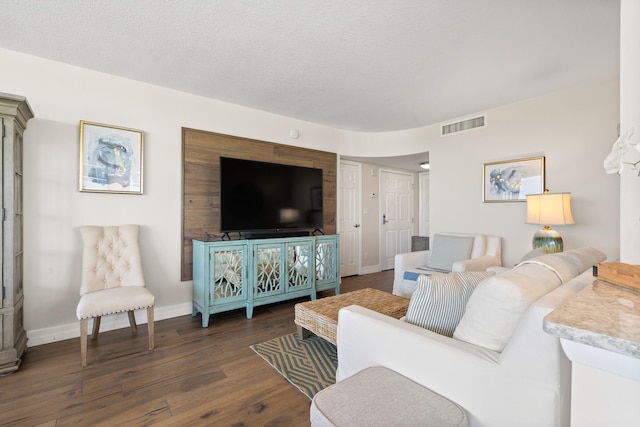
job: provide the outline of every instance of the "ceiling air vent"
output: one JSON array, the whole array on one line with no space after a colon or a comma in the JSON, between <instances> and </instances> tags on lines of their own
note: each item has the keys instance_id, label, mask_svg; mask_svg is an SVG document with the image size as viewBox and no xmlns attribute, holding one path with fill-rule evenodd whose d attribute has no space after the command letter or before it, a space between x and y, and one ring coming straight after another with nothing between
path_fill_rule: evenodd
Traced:
<instances>
[{"instance_id":1,"label":"ceiling air vent","mask_svg":"<svg viewBox=\"0 0 640 427\"><path fill-rule=\"evenodd\" d=\"M485 116L480 116L475 118L465 120L458 122L445 125L442 126L442 135L446 135L485 126Z\"/></svg>"}]
</instances>

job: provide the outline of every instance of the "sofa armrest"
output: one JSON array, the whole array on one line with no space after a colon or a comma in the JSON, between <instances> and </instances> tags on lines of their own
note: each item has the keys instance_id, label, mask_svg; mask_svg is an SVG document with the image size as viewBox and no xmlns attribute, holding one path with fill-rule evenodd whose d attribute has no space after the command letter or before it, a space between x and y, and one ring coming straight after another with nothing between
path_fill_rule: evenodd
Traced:
<instances>
[{"instance_id":1,"label":"sofa armrest","mask_svg":"<svg viewBox=\"0 0 640 427\"><path fill-rule=\"evenodd\" d=\"M396 254L394 260L394 290L403 289L402 283L404 278L404 271L427 266L431 255L431 250L424 250L422 251L418 251Z\"/></svg>"},{"instance_id":2,"label":"sofa armrest","mask_svg":"<svg viewBox=\"0 0 640 427\"><path fill-rule=\"evenodd\" d=\"M558 393L549 383L521 376L512 369L504 369L501 363L503 358L499 353L448 337L442 336L427 330L358 306L350 306L340 310L337 333L337 344L339 365L336 377L340 381L369 366L383 366L395 371L461 405L467 412L471 425L478 426L525 425L562 425L557 407Z\"/></svg>"},{"instance_id":3,"label":"sofa armrest","mask_svg":"<svg viewBox=\"0 0 640 427\"><path fill-rule=\"evenodd\" d=\"M369 366L383 365L417 381L415 373L416 368L430 365L435 367L441 364L450 365L454 359L466 366L474 365L473 371L481 366L483 371L491 366L498 366L500 353L439 334L357 305L351 305L340 310L337 331L337 343L339 364L337 377L338 381L350 376ZM450 382L450 378L444 378L444 384ZM430 388L434 385L422 384ZM436 368L432 373L438 375Z\"/></svg>"},{"instance_id":4,"label":"sofa armrest","mask_svg":"<svg viewBox=\"0 0 640 427\"><path fill-rule=\"evenodd\" d=\"M414 269L420 267L427 266L430 259L431 254L431 250L424 250L422 251L417 251L398 254L395 255L394 264L394 268L399 269L403 271L410 269Z\"/></svg>"},{"instance_id":5,"label":"sofa armrest","mask_svg":"<svg viewBox=\"0 0 640 427\"><path fill-rule=\"evenodd\" d=\"M494 266L498 267L502 265L500 257L489 255L485 255L480 257L472 259L462 260L454 262L452 266L452 271L456 272L467 271L484 271L488 268Z\"/></svg>"}]
</instances>

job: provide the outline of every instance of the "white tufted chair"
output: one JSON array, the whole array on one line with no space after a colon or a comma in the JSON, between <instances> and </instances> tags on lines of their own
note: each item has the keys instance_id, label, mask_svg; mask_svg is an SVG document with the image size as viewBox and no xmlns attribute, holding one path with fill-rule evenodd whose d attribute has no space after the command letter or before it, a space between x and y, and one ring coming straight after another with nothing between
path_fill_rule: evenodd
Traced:
<instances>
[{"instance_id":1,"label":"white tufted chair","mask_svg":"<svg viewBox=\"0 0 640 427\"><path fill-rule=\"evenodd\" d=\"M139 225L125 225L123 226L84 226L80 229L83 242L81 287L80 288L80 300L77 307L77 317L80 321L80 332L82 367L87 366L87 339L89 318L94 318L92 340L97 339L101 316L124 312L128 312L129 320L132 330L137 330L134 314L134 310L146 308L150 351L154 348L154 321L153 315L154 295L146 288L141 264L138 241Z\"/></svg>"}]
</instances>

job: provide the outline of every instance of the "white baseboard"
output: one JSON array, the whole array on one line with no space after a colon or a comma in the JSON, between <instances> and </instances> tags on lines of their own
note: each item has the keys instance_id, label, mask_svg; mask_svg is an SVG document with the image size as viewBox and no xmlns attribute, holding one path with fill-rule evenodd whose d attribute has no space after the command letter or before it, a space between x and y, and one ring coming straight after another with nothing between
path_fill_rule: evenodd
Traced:
<instances>
[{"instance_id":1,"label":"white baseboard","mask_svg":"<svg viewBox=\"0 0 640 427\"><path fill-rule=\"evenodd\" d=\"M380 265L372 265L374 266L361 267L360 270L360 275L367 274L375 273L380 272L382 271Z\"/></svg>"},{"instance_id":2,"label":"white baseboard","mask_svg":"<svg viewBox=\"0 0 640 427\"><path fill-rule=\"evenodd\" d=\"M40 345L79 337L79 320L77 322L46 328L31 330L27 330L28 343L28 347L32 347ZM154 307L154 320L162 320L177 317L192 313L192 303L188 302L170 306L160 307ZM125 312L120 314L108 316L101 319L100 331L103 332L122 328L129 327L128 317ZM135 314L137 324L147 324L146 310L138 310Z\"/></svg>"}]
</instances>

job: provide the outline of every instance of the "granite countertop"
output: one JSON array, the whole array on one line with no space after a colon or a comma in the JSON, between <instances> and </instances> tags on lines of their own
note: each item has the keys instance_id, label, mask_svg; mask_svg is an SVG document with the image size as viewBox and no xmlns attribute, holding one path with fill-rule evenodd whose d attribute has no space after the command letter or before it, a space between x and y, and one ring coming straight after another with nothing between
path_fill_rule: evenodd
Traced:
<instances>
[{"instance_id":1,"label":"granite countertop","mask_svg":"<svg viewBox=\"0 0 640 427\"><path fill-rule=\"evenodd\" d=\"M586 287L544 318L543 327L545 331L560 338L566 339L640 359L640 293L601 281L596 279L593 284Z\"/></svg>"}]
</instances>

